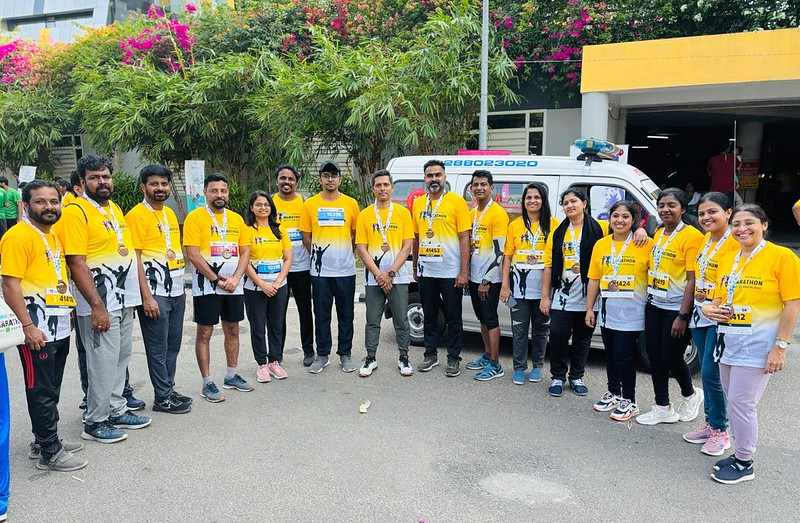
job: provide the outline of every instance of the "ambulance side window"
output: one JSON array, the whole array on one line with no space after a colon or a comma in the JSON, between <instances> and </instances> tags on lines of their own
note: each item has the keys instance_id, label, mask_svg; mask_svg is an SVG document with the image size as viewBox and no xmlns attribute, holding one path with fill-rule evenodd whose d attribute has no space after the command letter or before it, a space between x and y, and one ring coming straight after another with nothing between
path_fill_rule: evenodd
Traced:
<instances>
[{"instance_id":1,"label":"ambulance side window","mask_svg":"<svg viewBox=\"0 0 800 523\"><path fill-rule=\"evenodd\" d=\"M507 213L510 221L520 216L522 211L522 195L529 182L508 182L495 180L493 186L493 199L502 206ZM468 204L472 207L472 195L468 184L464 191L464 197Z\"/></svg>"},{"instance_id":2,"label":"ambulance side window","mask_svg":"<svg viewBox=\"0 0 800 523\"><path fill-rule=\"evenodd\" d=\"M610 207L618 201L623 200L635 201L639 206L641 216L639 224L645 227L650 235L654 234L657 223L656 218L648 213L635 196L623 188L616 186L599 184L585 185L573 185L569 188L580 189L587 197L587 206L591 216L598 220L608 220Z\"/></svg>"}]
</instances>

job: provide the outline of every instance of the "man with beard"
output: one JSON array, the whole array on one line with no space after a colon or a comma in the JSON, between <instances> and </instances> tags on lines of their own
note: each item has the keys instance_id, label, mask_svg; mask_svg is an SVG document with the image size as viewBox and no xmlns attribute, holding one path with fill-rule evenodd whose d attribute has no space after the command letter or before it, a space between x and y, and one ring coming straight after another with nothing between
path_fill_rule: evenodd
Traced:
<instances>
[{"instance_id":1,"label":"man with beard","mask_svg":"<svg viewBox=\"0 0 800 523\"><path fill-rule=\"evenodd\" d=\"M243 219L240 215L226 208L229 198L228 181L220 174L211 174L204 179L204 190L207 206L198 208L188 214L184 223L184 244L187 256L195 271L192 290L193 298L194 320L197 325L195 348L198 365L203 381L202 395L208 402L217 403L225 400L210 375L209 362L209 344L214 327L221 319L227 365L223 388L249 392L255 389L236 372L239 352L239 322L244 319L243 276L249 261L251 238Z\"/></svg>"},{"instance_id":2,"label":"man with beard","mask_svg":"<svg viewBox=\"0 0 800 523\"><path fill-rule=\"evenodd\" d=\"M359 209L356 200L339 192L341 173L339 168L334 162L325 162L320 169L320 179L322 191L305 202L305 210L300 223L305 248L313 254L311 275L317 347L317 356L308 371L318 375L327 367L332 346L331 327L331 311L335 301L338 323L338 353L342 372L354 372L358 367L353 362L351 357L353 330L355 282L354 236Z\"/></svg>"},{"instance_id":3,"label":"man with beard","mask_svg":"<svg viewBox=\"0 0 800 523\"><path fill-rule=\"evenodd\" d=\"M312 365L315 356L313 342L313 323L311 293L310 260L309 251L303 246L302 233L299 229L301 218L304 213L304 204L302 196L296 192L299 176L297 171L292 165L282 165L276 169L276 174L279 191L272 197L278 213L278 219L282 233L287 235L292 245L292 262L287 280L291 294L294 298L298 313L302 347L304 355L303 364L306 368ZM284 339L286 331L284 324Z\"/></svg>"},{"instance_id":4,"label":"man with beard","mask_svg":"<svg viewBox=\"0 0 800 523\"><path fill-rule=\"evenodd\" d=\"M142 304L137 310L147 357L149 374L154 390L153 411L179 414L191 411L192 399L174 390L177 357L181 346L185 298L183 279L185 262L181 246L180 231L176 215L172 209L164 204L170 195L171 170L161 165L149 165L140 170L139 181L145 199L128 212L126 219L136 251ZM150 266L146 271L144 265Z\"/></svg>"},{"instance_id":5,"label":"man with beard","mask_svg":"<svg viewBox=\"0 0 800 523\"><path fill-rule=\"evenodd\" d=\"M430 160L424 164L424 181L427 195L414 200L412 216L415 222L415 234L414 263L419 279L419 285L424 315L424 334L425 356L419 367L420 372L426 372L438 365L438 349L440 326L438 320L440 313L444 313L446 325L448 358L445 374L448 378L460 375L460 367L462 343L462 290L469 282L470 242L471 217L465 201L460 195L446 191L446 177L444 163L438 160Z\"/></svg>"},{"instance_id":6,"label":"man with beard","mask_svg":"<svg viewBox=\"0 0 800 523\"><path fill-rule=\"evenodd\" d=\"M85 347L88 383L87 400L83 438L104 443L113 443L127 439L127 434L119 429L140 429L149 426L152 421L149 417L131 414L124 393L127 369L132 350L132 333L135 308L142 303L138 283L138 266L134 265L121 283L105 267L126 267L135 260L132 238L121 210L111 199L113 188L110 159L88 154L79 160L77 168L84 194L65 208L54 229L64 248L67 264L77 291L77 321L81 338ZM92 270L114 283L114 292L107 292L104 299L99 295L92 274ZM120 299L124 295L124 307Z\"/></svg>"},{"instance_id":7,"label":"man with beard","mask_svg":"<svg viewBox=\"0 0 800 523\"><path fill-rule=\"evenodd\" d=\"M70 325L70 313L76 302L67 285L68 278L66 264L60 242L50 229L60 216L60 195L56 185L50 182L35 180L26 185L21 197L28 218L10 228L0 243L0 257L2 261L2 287L4 298L22 324L25 335L25 344L18 347L24 371L25 390L34 439L31 448L38 451L37 469L69 472L84 468L88 463L72 454L83 449L83 444L62 442L58 433L58 404L64 368L69 351ZM45 322L37 324L29 315L26 300L34 300L44 310ZM44 333L45 324L54 326L54 332Z\"/></svg>"}]
</instances>

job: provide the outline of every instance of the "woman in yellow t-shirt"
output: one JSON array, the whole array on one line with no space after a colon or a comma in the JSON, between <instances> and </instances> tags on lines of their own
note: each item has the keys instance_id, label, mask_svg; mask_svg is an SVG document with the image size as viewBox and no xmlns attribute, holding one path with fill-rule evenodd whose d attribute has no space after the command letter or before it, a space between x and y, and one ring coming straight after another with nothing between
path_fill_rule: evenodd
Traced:
<instances>
[{"instance_id":1,"label":"woman in yellow t-shirt","mask_svg":"<svg viewBox=\"0 0 800 523\"><path fill-rule=\"evenodd\" d=\"M527 378L532 382L539 382L542 378L542 369L549 332L549 317L539 309L542 293L542 275L544 271L544 251L550 235L558 226L559 222L551 213L546 185L535 181L526 186L522 195L522 215L510 223L504 247L500 301L509 305L512 322L514 371L512 377L513 384L521 385L525 384L530 331L532 327L532 368Z\"/></svg>"},{"instance_id":2,"label":"woman in yellow t-shirt","mask_svg":"<svg viewBox=\"0 0 800 523\"><path fill-rule=\"evenodd\" d=\"M766 241L764 237L768 226L767 216L758 205L744 204L735 209L731 218L732 234L741 247L734 253L730 253L720 261L713 302L703 307L704 315L718 323L718 336L714 352L715 361L719 361L720 377L728 403L731 428L734 435L735 453L715 464L712 478L720 483L731 484L754 479L753 456L756 449L758 434L757 405L764 392L771 375L784 369L787 350L800 312L800 259L789 249Z\"/></svg>"},{"instance_id":3,"label":"woman in yellow t-shirt","mask_svg":"<svg viewBox=\"0 0 800 523\"><path fill-rule=\"evenodd\" d=\"M695 420L703 401L703 391L693 387L691 374L685 362L683 355L689 340L688 322L691 316L694 297L696 256L704 236L693 226L688 224L688 197L682 189L668 188L661 192L657 201L658 214L664 226L655 233L654 245L649 257L648 278L648 300L645 311L645 337L655 395L655 404L650 411L637 417L637 422L644 425ZM677 380L681 389L682 399L675 410L670 403L668 386L670 374Z\"/></svg>"},{"instance_id":4,"label":"woman in yellow t-shirt","mask_svg":"<svg viewBox=\"0 0 800 523\"><path fill-rule=\"evenodd\" d=\"M593 330L596 325L595 303L600 295L599 320L602 337L607 357L608 390L593 406L594 411L611 413L609 417L616 421L627 421L640 413L635 398L636 372L635 365L639 337L645 326L645 310L647 279L648 255L652 247L652 240L648 239L643 245L635 245L633 227L639 222L639 205L631 201L618 201L609 208L609 222L613 234L601 238L594 246L588 272L589 281L586 301L585 324Z\"/></svg>"},{"instance_id":5,"label":"woman in yellow t-shirt","mask_svg":"<svg viewBox=\"0 0 800 523\"><path fill-rule=\"evenodd\" d=\"M271 381L272 377L280 380L287 377L287 373L281 366L285 336L285 316L288 303L288 289L286 281L292 260L292 246L288 236L280 231L277 219L277 210L271 197L265 191L256 191L251 194L245 218L251 237L250 260L245 272L244 295L246 310L251 329L251 344L258 367L256 374L257 381L263 383Z\"/></svg>"}]
</instances>

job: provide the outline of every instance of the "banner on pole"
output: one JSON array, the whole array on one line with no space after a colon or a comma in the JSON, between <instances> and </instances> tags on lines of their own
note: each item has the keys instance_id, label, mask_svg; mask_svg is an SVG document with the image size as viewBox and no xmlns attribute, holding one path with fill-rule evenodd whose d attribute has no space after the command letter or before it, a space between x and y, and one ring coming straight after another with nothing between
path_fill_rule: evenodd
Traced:
<instances>
[{"instance_id":1,"label":"banner on pole","mask_svg":"<svg viewBox=\"0 0 800 523\"><path fill-rule=\"evenodd\" d=\"M187 213L195 209L207 205L203 191L203 184L205 175L204 170L204 160L186 160L184 166L186 188L187 208Z\"/></svg>"}]
</instances>

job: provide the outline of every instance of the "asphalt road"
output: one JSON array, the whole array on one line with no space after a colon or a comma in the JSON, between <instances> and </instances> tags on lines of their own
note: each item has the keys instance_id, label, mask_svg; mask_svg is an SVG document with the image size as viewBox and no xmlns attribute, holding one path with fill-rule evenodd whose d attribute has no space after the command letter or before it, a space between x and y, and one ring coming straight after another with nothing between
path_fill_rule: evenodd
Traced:
<instances>
[{"instance_id":1,"label":"asphalt road","mask_svg":"<svg viewBox=\"0 0 800 523\"><path fill-rule=\"evenodd\" d=\"M137 325L131 372L138 396L147 401L152 427L130 433L128 441L113 445L89 443L83 454L91 464L74 474L37 471L26 455L31 437L18 356L7 352L12 401L12 488L9 521L406 521L522 521L545 520L594 521L631 520L670 521L791 521L800 519L799 411L795 386L800 380L800 358L792 351L788 370L772 380L760 408L761 436L754 482L732 486L720 486L708 478L714 460L680 438L695 423L650 427L615 423L590 408L605 386L603 353L592 354L586 381L592 391L587 399L569 394L557 400L546 395L546 382L515 387L510 380L510 341L503 339L503 363L509 366L505 379L476 383L468 372L449 380L437 369L405 379L398 375L391 323L385 320L377 372L367 380L340 371L333 364L320 376L309 375L301 366L302 352L289 348L285 357L288 380L259 385L251 394L226 391L228 402L210 405L199 397L200 381L193 353L194 327L187 321L177 380L179 390L196 398L194 410L185 416L151 413L152 394ZM76 440L81 432L77 359L71 354L62 390L60 431L63 438ZM212 341L212 367L219 384L225 371L221 332ZM240 369L250 380L256 371L244 323ZM355 357L363 357L363 304L356 304ZM649 376L639 375L638 396L643 409L653 402ZM472 333L466 337L465 360L479 353L480 338ZM286 347L298 347L297 322L291 321ZM367 414L357 412L362 400L372 401ZM422 357L418 349L412 354L415 365Z\"/></svg>"}]
</instances>

